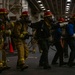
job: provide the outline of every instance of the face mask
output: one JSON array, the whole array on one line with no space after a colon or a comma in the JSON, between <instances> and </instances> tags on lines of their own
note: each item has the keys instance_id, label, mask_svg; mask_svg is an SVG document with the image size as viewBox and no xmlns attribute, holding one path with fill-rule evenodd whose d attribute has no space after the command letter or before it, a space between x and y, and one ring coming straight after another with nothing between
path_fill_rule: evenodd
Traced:
<instances>
[{"instance_id":1,"label":"face mask","mask_svg":"<svg viewBox=\"0 0 75 75\"><path fill-rule=\"evenodd\" d=\"M47 17L48 22L49 21L53 21L52 17Z\"/></svg>"},{"instance_id":2,"label":"face mask","mask_svg":"<svg viewBox=\"0 0 75 75\"><path fill-rule=\"evenodd\" d=\"M53 21L54 20L50 17L46 17L46 20L50 25Z\"/></svg>"},{"instance_id":3,"label":"face mask","mask_svg":"<svg viewBox=\"0 0 75 75\"><path fill-rule=\"evenodd\" d=\"M31 23L31 19L30 21L28 16L27 16L23 18L23 21L27 23Z\"/></svg>"}]
</instances>

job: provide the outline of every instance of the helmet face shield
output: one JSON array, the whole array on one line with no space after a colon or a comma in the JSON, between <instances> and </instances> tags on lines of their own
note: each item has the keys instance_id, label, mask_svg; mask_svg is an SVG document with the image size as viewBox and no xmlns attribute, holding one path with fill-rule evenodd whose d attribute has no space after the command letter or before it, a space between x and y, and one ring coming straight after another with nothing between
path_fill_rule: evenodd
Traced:
<instances>
[{"instance_id":1,"label":"helmet face shield","mask_svg":"<svg viewBox=\"0 0 75 75\"><path fill-rule=\"evenodd\" d=\"M23 11L20 17L23 21L23 22L28 23L30 23L31 22L29 18L29 14L28 11Z\"/></svg>"},{"instance_id":2,"label":"helmet face shield","mask_svg":"<svg viewBox=\"0 0 75 75\"><path fill-rule=\"evenodd\" d=\"M53 20L52 16L48 16L44 18L48 23L51 23Z\"/></svg>"},{"instance_id":3,"label":"helmet face shield","mask_svg":"<svg viewBox=\"0 0 75 75\"><path fill-rule=\"evenodd\" d=\"M47 12L44 12L44 20L45 20L49 23L51 23L53 20L53 16L52 18L53 14L49 11L45 11Z\"/></svg>"},{"instance_id":4,"label":"helmet face shield","mask_svg":"<svg viewBox=\"0 0 75 75\"><path fill-rule=\"evenodd\" d=\"M5 20L3 21L8 21L8 16L4 14L0 14L0 19Z\"/></svg>"},{"instance_id":5,"label":"helmet face shield","mask_svg":"<svg viewBox=\"0 0 75 75\"><path fill-rule=\"evenodd\" d=\"M46 18L50 21L52 21L52 16L49 16Z\"/></svg>"},{"instance_id":6,"label":"helmet face shield","mask_svg":"<svg viewBox=\"0 0 75 75\"><path fill-rule=\"evenodd\" d=\"M24 15L26 16L22 16L21 19L26 23L31 23L31 22L28 15Z\"/></svg>"}]
</instances>

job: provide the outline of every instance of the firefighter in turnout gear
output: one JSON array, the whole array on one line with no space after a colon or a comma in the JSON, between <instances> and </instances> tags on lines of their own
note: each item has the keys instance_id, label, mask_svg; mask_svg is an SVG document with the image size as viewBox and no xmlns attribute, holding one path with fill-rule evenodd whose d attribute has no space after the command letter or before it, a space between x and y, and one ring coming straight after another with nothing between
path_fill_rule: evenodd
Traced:
<instances>
[{"instance_id":1,"label":"firefighter in turnout gear","mask_svg":"<svg viewBox=\"0 0 75 75\"><path fill-rule=\"evenodd\" d=\"M27 33L28 25L29 21L30 23L29 18L28 11L23 11L20 18L22 18L20 20L16 21L14 26L12 34L14 35L12 35L16 45L16 48L18 52L18 57L17 64L17 68L23 70L28 68L28 65L25 65L26 57L27 59L29 51L26 43L25 40L28 39L28 31Z\"/></svg>"},{"instance_id":2,"label":"firefighter in turnout gear","mask_svg":"<svg viewBox=\"0 0 75 75\"><path fill-rule=\"evenodd\" d=\"M53 14L49 11L46 11L44 14L44 20L46 24L49 28L50 32L49 30L50 34L50 38L49 39L51 43L53 41L52 36L53 28L52 30L53 26L53 17L52 19Z\"/></svg>"},{"instance_id":3,"label":"firefighter in turnout gear","mask_svg":"<svg viewBox=\"0 0 75 75\"><path fill-rule=\"evenodd\" d=\"M42 69L51 69L51 65L50 67L48 59L48 54L50 43L49 36L50 38L50 31L48 25L46 23L45 18L50 17L51 17L51 13L49 12L45 12L44 19L45 20L41 20L35 23L32 23L31 26L32 28L36 29L35 38L37 41L37 43L39 47L42 51L39 62L39 66L42 67L44 68ZM48 20L48 22L49 22L49 21Z\"/></svg>"},{"instance_id":4,"label":"firefighter in turnout gear","mask_svg":"<svg viewBox=\"0 0 75 75\"><path fill-rule=\"evenodd\" d=\"M7 28L6 22L7 18L8 10L4 8L0 8L0 72L4 71L2 70L10 69L9 65L8 67L7 64L6 57L6 53L4 49L4 42L7 34L8 35L9 35L9 31L5 28Z\"/></svg>"}]
</instances>

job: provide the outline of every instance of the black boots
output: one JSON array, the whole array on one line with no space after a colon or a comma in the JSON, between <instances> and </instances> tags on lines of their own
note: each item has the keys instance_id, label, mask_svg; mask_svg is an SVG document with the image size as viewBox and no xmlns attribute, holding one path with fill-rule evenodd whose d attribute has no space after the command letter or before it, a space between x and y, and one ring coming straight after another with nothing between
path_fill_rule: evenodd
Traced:
<instances>
[{"instance_id":1,"label":"black boots","mask_svg":"<svg viewBox=\"0 0 75 75\"><path fill-rule=\"evenodd\" d=\"M68 66L71 67L75 66L75 65L74 61L73 63L68 63Z\"/></svg>"},{"instance_id":2,"label":"black boots","mask_svg":"<svg viewBox=\"0 0 75 75\"><path fill-rule=\"evenodd\" d=\"M12 67L7 66L5 66L4 65L3 70L7 70L11 68Z\"/></svg>"},{"instance_id":3,"label":"black boots","mask_svg":"<svg viewBox=\"0 0 75 75\"><path fill-rule=\"evenodd\" d=\"M3 69L4 68L0 67L0 73L2 73Z\"/></svg>"},{"instance_id":4,"label":"black boots","mask_svg":"<svg viewBox=\"0 0 75 75\"><path fill-rule=\"evenodd\" d=\"M56 62L52 62L52 65L59 65L59 67L64 66L62 65L67 65L67 62L58 63Z\"/></svg>"},{"instance_id":5,"label":"black boots","mask_svg":"<svg viewBox=\"0 0 75 75\"><path fill-rule=\"evenodd\" d=\"M2 66L4 67L0 67L0 73L2 73L2 71L7 70L8 70L12 67L6 66Z\"/></svg>"},{"instance_id":6,"label":"black boots","mask_svg":"<svg viewBox=\"0 0 75 75\"><path fill-rule=\"evenodd\" d=\"M62 62L64 63L60 63L59 66L60 67L61 67L68 64L66 63L68 62Z\"/></svg>"},{"instance_id":7,"label":"black boots","mask_svg":"<svg viewBox=\"0 0 75 75\"><path fill-rule=\"evenodd\" d=\"M43 67L43 69L51 69L51 66L47 64L43 63L39 63L39 67Z\"/></svg>"},{"instance_id":8,"label":"black boots","mask_svg":"<svg viewBox=\"0 0 75 75\"><path fill-rule=\"evenodd\" d=\"M16 65L17 69L21 69L22 72L23 70L28 68L28 65L22 64L18 65L17 63L17 67Z\"/></svg>"},{"instance_id":9,"label":"black boots","mask_svg":"<svg viewBox=\"0 0 75 75\"><path fill-rule=\"evenodd\" d=\"M58 63L56 62L52 62L52 65L58 65Z\"/></svg>"},{"instance_id":10,"label":"black boots","mask_svg":"<svg viewBox=\"0 0 75 75\"><path fill-rule=\"evenodd\" d=\"M42 68L44 69L51 69L51 66L49 65L47 65Z\"/></svg>"}]
</instances>

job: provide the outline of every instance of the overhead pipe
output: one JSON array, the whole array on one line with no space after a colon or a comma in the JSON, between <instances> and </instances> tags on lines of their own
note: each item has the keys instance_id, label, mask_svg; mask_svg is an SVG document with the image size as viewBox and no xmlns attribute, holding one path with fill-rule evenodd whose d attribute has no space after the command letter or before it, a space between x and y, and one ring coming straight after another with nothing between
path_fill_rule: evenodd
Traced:
<instances>
[{"instance_id":1,"label":"overhead pipe","mask_svg":"<svg viewBox=\"0 0 75 75\"><path fill-rule=\"evenodd\" d=\"M62 0L61 1L61 15L62 13L62 7L63 9L62 4Z\"/></svg>"},{"instance_id":2,"label":"overhead pipe","mask_svg":"<svg viewBox=\"0 0 75 75\"><path fill-rule=\"evenodd\" d=\"M48 10L50 9L50 7L47 0L45 0Z\"/></svg>"},{"instance_id":3,"label":"overhead pipe","mask_svg":"<svg viewBox=\"0 0 75 75\"><path fill-rule=\"evenodd\" d=\"M57 0L56 1L56 5L58 14L59 14L59 10Z\"/></svg>"},{"instance_id":4,"label":"overhead pipe","mask_svg":"<svg viewBox=\"0 0 75 75\"><path fill-rule=\"evenodd\" d=\"M27 0L30 1L32 3L35 8L39 11L39 10L36 6L32 0Z\"/></svg>"},{"instance_id":5,"label":"overhead pipe","mask_svg":"<svg viewBox=\"0 0 75 75\"><path fill-rule=\"evenodd\" d=\"M53 6L53 1L51 0L51 4L54 12L55 14L54 4Z\"/></svg>"}]
</instances>

